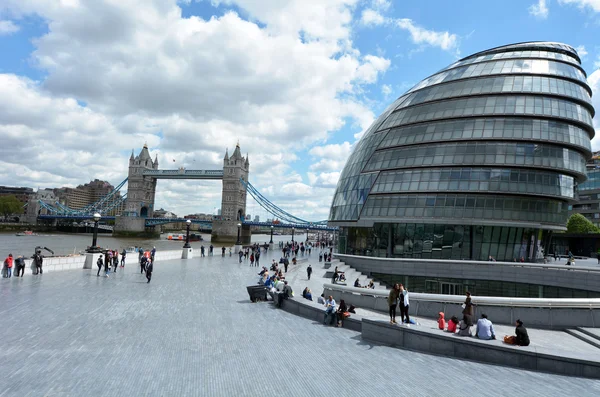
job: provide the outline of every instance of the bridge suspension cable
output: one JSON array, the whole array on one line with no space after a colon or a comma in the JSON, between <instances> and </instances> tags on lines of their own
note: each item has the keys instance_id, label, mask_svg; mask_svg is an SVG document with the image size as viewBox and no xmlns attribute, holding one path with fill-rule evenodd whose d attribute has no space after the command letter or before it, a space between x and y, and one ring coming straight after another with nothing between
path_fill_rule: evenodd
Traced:
<instances>
[{"instance_id":1,"label":"bridge suspension cable","mask_svg":"<svg viewBox=\"0 0 600 397\"><path fill-rule=\"evenodd\" d=\"M326 225L328 221L311 222L297 217L280 208L274 204L259 192L249 181L247 182L240 178L242 184L246 187L247 192L251 195L258 204L268 212L277 218L282 220L288 223L302 225Z\"/></svg>"}]
</instances>

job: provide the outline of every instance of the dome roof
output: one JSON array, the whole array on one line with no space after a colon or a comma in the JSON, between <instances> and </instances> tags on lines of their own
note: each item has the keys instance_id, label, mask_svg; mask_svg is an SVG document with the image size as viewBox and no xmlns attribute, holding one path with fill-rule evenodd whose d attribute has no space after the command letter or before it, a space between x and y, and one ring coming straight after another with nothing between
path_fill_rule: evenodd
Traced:
<instances>
[{"instance_id":1,"label":"dome roof","mask_svg":"<svg viewBox=\"0 0 600 397\"><path fill-rule=\"evenodd\" d=\"M501 46L470 55L424 79L391 104L370 127L356 145L341 174L334 196L329 219L331 225L371 225L375 222L457 222L504 224L516 222L526 227L564 229L568 204L574 200L574 186L585 179L585 162L591 155L591 139L594 135L591 93L576 50L567 44L548 42L529 42Z\"/></svg>"}]
</instances>

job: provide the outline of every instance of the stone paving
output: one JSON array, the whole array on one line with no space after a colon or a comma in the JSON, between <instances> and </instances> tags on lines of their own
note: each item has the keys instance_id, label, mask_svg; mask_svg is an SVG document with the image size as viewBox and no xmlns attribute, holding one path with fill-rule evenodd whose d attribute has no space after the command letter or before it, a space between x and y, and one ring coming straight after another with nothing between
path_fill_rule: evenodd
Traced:
<instances>
[{"instance_id":1,"label":"stone paving","mask_svg":"<svg viewBox=\"0 0 600 397\"><path fill-rule=\"evenodd\" d=\"M96 271L74 270L0 281L0 324L4 332L0 352L0 396L297 396L349 395L378 396L399 393L409 396L439 396L458 393L465 387L470 395L512 396L524 393L528 396L550 396L559 395L600 396L600 381L539 373L399 350L362 341L359 334L350 330L328 327L274 308L270 303L250 303L245 287L255 282L257 269L237 262L237 257L217 257L157 262L151 284L147 284L138 267L131 263L108 278L96 277ZM271 260L263 255L262 262L266 264Z\"/></svg>"}]
</instances>

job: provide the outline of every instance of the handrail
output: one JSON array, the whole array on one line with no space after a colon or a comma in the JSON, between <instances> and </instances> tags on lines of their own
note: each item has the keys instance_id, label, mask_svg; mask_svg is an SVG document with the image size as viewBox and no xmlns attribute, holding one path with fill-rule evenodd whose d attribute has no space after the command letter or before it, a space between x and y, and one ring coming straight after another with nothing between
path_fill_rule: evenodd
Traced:
<instances>
[{"instance_id":1,"label":"handrail","mask_svg":"<svg viewBox=\"0 0 600 397\"><path fill-rule=\"evenodd\" d=\"M471 296L473 304L477 305L513 307L578 308L586 308L593 309L600 308L600 298L528 298L506 297L476 296ZM409 299L419 301L460 304L464 303L466 297L458 295L452 295L421 293L410 292ZM327 283L323 285L325 290L346 292L363 295L373 296L376 298L388 298L390 290L380 290L350 287Z\"/></svg>"},{"instance_id":2,"label":"handrail","mask_svg":"<svg viewBox=\"0 0 600 397\"><path fill-rule=\"evenodd\" d=\"M543 264L523 262L482 261L466 260L429 259L401 258L389 258L351 255L334 253L333 257L343 258L372 259L380 261L399 262L426 262L429 264L437 264L441 265L454 264L467 264L491 266L527 267L536 268L552 269L572 271L600 272L600 267L581 266L573 265L569 266L565 265Z\"/></svg>"}]
</instances>

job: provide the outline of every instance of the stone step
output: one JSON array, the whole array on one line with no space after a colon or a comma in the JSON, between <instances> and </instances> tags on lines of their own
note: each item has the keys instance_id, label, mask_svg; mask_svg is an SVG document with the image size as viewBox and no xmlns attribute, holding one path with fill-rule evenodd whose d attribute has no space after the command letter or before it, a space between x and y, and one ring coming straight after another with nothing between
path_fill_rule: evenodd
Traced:
<instances>
[{"instance_id":1,"label":"stone step","mask_svg":"<svg viewBox=\"0 0 600 397\"><path fill-rule=\"evenodd\" d=\"M576 327L575 329L580 332L600 342L600 328L594 328Z\"/></svg>"},{"instance_id":2,"label":"stone step","mask_svg":"<svg viewBox=\"0 0 600 397\"><path fill-rule=\"evenodd\" d=\"M358 278L361 285L367 285L371 280L371 278L357 270L341 262L343 264L337 266L339 271L344 272L346 277L347 283L352 286L354 285L354 281ZM386 289L386 287L374 280L375 289ZM331 272L336 268L334 267L329 269Z\"/></svg>"},{"instance_id":3,"label":"stone step","mask_svg":"<svg viewBox=\"0 0 600 397\"><path fill-rule=\"evenodd\" d=\"M566 329L565 332L591 345L595 347L600 349L600 340L595 337L596 336L591 336L587 334L576 329Z\"/></svg>"}]
</instances>

